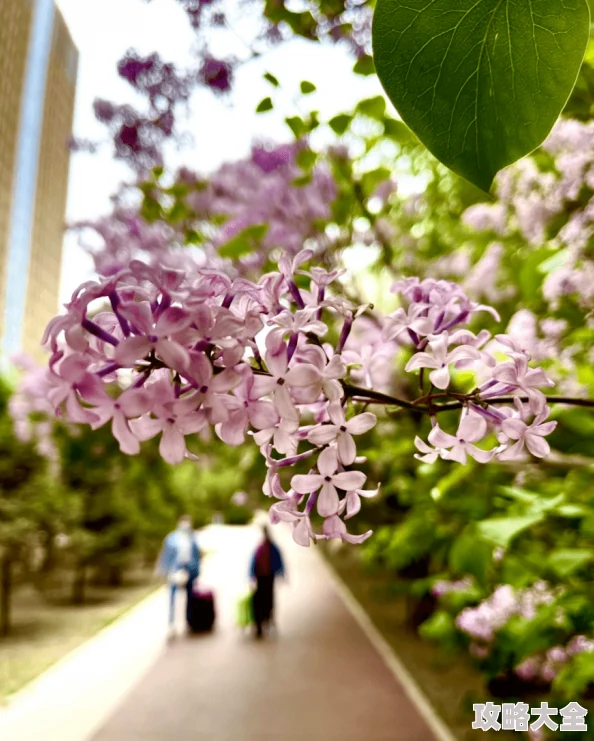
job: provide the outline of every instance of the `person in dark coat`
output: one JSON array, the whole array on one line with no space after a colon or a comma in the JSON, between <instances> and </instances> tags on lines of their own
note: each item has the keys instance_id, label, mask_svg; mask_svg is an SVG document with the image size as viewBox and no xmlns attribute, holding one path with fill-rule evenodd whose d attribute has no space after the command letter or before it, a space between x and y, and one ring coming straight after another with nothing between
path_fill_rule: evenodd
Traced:
<instances>
[{"instance_id":1,"label":"person in dark coat","mask_svg":"<svg viewBox=\"0 0 594 741\"><path fill-rule=\"evenodd\" d=\"M285 570L283 560L279 549L272 541L267 527L263 527L263 540L254 553L251 564L250 573L252 580L256 582L256 588L253 597L253 603L254 621L256 629L256 637L261 638L263 634L263 626L268 625L273 618L274 608L274 581L277 576L285 576Z\"/></svg>"}]
</instances>

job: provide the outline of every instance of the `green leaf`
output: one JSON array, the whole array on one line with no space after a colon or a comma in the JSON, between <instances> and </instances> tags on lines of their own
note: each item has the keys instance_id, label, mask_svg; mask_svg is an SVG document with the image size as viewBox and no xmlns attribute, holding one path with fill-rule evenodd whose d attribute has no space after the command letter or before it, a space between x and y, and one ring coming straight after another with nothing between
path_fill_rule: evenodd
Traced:
<instances>
[{"instance_id":1,"label":"green leaf","mask_svg":"<svg viewBox=\"0 0 594 741\"><path fill-rule=\"evenodd\" d=\"M444 641L456 633L455 627L454 618L445 611L437 611L419 627L419 633L424 640Z\"/></svg>"},{"instance_id":2,"label":"green leaf","mask_svg":"<svg viewBox=\"0 0 594 741\"><path fill-rule=\"evenodd\" d=\"M415 139L414 135L407 125L397 119L387 118L384 121L384 132L385 136L401 144L409 144L416 140Z\"/></svg>"},{"instance_id":3,"label":"green leaf","mask_svg":"<svg viewBox=\"0 0 594 741\"><path fill-rule=\"evenodd\" d=\"M376 96L374 97L362 100L357 104L356 109L357 112L379 121L383 123L385 115L386 104L385 99L381 96Z\"/></svg>"},{"instance_id":4,"label":"green leaf","mask_svg":"<svg viewBox=\"0 0 594 741\"><path fill-rule=\"evenodd\" d=\"M375 66L373 61L373 57L369 55L364 55L356 61L353 67L353 72L363 76L367 76L375 74Z\"/></svg>"},{"instance_id":5,"label":"green leaf","mask_svg":"<svg viewBox=\"0 0 594 741\"><path fill-rule=\"evenodd\" d=\"M485 191L489 191L496 172L532 151L545 139L566 103L576 82L589 38L589 8L585 0L378 0L373 21L373 45L376 69L382 85L402 118L440 161Z\"/></svg>"},{"instance_id":6,"label":"green leaf","mask_svg":"<svg viewBox=\"0 0 594 741\"><path fill-rule=\"evenodd\" d=\"M310 184L312 181L312 175L310 171L304 175L297 178L294 178L291 182L292 185L296 187L303 187Z\"/></svg>"},{"instance_id":7,"label":"green leaf","mask_svg":"<svg viewBox=\"0 0 594 741\"><path fill-rule=\"evenodd\" d=\"M571 257L571 253L569 248L565 248L556 252L538 266L538 271L542 274L546 275L557 271L570 261Z\"/></svg>"},{"instance_id":8,"label":"green leaf","mask_svg":"<svg viewBox=\"0 0 594 741\"><path fill-rule=\"evenodd\" d=\"M455 540L449 554L449 566L455 572L462 575L469 574L475 577L479 583L485 583L488 571L493 561L493 546L467 532L465 532Z\"/></svg>"},{"instance_id":9,"label":"green leaf","mask_svg":"<svg viewBox=\"0 0 594 741\"><path fill-rule=\"evenodd\" d=\"M266 72L263 76L269 83L275 87L279 87L280 84L278 80L275 76L268 72Z\"/></svg>"},{"instance_id":10,"label":"green leaf","mask_svg":"<svg viewBox=\"0 0 594 741\"><path fill-rule=\"evenodd\" d=\"M312 83L310 81L304 80L305 81L301 81L300 86L301 93L307 95L305 94L310 94L316 91L316 86Z\"/></svg>"},{"instance_id":11,"label":"green leaf","mask_svg":"<svg viewBox=\"0 0 594 741\"><path fill-rule=\"evenodd\" d=\"M145 196L141 210L141 215L145 221L151 223L162 218L163 214L162 207L156 199L150 196Z\"/></svg>"},{"instance_id":12,"label":"green leaf","mask_svg":"<svg viewBox=\"0 0 594 741\"><path fill-rule=\"evenodd\" d=\"M559 577L566 578L579 570L594 559L594 551L586 549L558 549L551 552L548 559L548 564Z\"/></svg>"},{"instance_id":13,"label":"green leaf","mask_svg":"<svg viewBox=\"0 0 594 741\"><path fill-rule=\"evenodd\" d=\"M328 124L337 135L342 136L347 130L352 122L353 116L348 114L338 114L329 120Z\"/></svg>"},{"instance_id":14,"label":"green leaf","mask_svg":"<svg viewBox=\"0 0 594 741\"><path fill-rule=\"evenodd\" d=\"M164 189L164 192L176 199L182 198L188 194L189 188L187 184L182 182L175 182L171 187Z\"/></svg>"},{"instance_id":15,"label":"green leaf","mask_svg":"<svg viewBox=\"0 0 594 741\"><path fill-rule=\"evenodd\" d=\"M584 517L588 515L588 510L582 506L573 504L566 504L558 507L554 510L554 513L562 517L569 518L580 518Z\"/></svg>"},{"instance_id":16,"label":"green leaf","mask_svg":"<svg viewBox=\"0 0 594 741\"><path fill-rule=\"evenodd\" d=\"M192 212L190 208L182 201L177 201L172 207L167 214L167 221L173 224L178 223L187 219L192 216Z\"/></svg>"},{"instance_id":17,"label":"green leaf","mask_svg":"<svg viewBox=\"0 0 594 741\"><path fill-rule=\"evenodd\" d=\"M487 541L506 548L510 543L519 533L535 524L543 519L543 513L536 513L520 517L496 518L485 520L478 523L477 528L480 535Z\"/></svg>"},{"instance_id":18,"label":"green leaf","mask_svg":"<svg viewBox=\"0 0 594 741\"><path fill-rule=\"evenodd\" d=\"M301 138L307 131L307 126L303 119L297 116L285 118L285 121L297 139Z\"/></svg>"},{"instance_id":19,"label":"green leaf","mask_svg":"<svg viewBox=\"0 0 594 741\"><path fill-rule=\"evenodd\" d=\"M273 109L273 105L271 97L267 97L262 99L256 108L256 113L261 113L266 112Z\"/></svg>"},{"instance_id":20,"label":"green leaf","mask_svg":"<svg viewBox=\"0 0 594 741\"><path fill-rule=\"evenodd\" d=\"M553 685L555 692L561 693L562 697L569 700L577 697L581 697L588 687L594 684L594 653L587 651L570 658L569 662L562 667L554 680Z\"/></svg>"},{"instance_id":21,"label":"green leaf","mask_svg":"<svg viewBox=\"0 0 594 741\"><path fill-rule=\"evenodd\" d=\"M199 232L193 229L189 229L186 233L186 244L200 244L205 241L205 237Z\"/></svg>"},{"instance_id":22,"label":"green leaf","mask_svg":"<svg viewBox=\"0 0 594 741\"><path fill-rule=\"evenodd\" d=\"M379 167L365 173L361 177L361 184L364 194L368 197L373 195L380 183L384 182L390 179L392 172L387 168L383 167Z\"/></svg>"},{"instance_id":23,"label":"green leaf","mask_svg":"<svg viewBox=\"0 0 594 741\"><path fill-rule=\"evenodd\" d=\"M310 170L314 166L317 159L318 154L310 149L301 149L297 154L295 158L297 165L304 170Z\"/></svg>"},{"instance_id":24,"label":"green leaf","mask_svg":"<svg viewBox=\"0 0 594 741\"><path fill-rule=\"evenodd\" d=\"M245 228L229 241L220 247L218 250L219 255L224 258L236 259L243 256L251 253L258 245L262 238L266 235L268 228L268 224L257 224Z\"/></svg>"}]
</instances>

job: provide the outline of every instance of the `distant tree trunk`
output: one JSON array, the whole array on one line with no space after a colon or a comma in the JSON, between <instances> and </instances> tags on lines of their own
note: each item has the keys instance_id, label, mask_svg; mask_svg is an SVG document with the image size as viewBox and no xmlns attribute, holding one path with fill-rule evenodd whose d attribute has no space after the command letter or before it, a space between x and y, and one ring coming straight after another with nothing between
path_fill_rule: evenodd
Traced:
<instances>
[{"instance_id":1,"label":"distant tree trunk","mask_svg":"<svg viewBox=\"0 0 594 741\"><path fill-rule=\"evenodd\" d=\"M40 570L45 575L52 571L55 565L55 543L54 534L49 530L45 532L44 555Z\"/></svg>"},{"instance_id":2,"label":"distant tree trunk","mask_svg":"<svg viewBox=\"0 0 594 741\"><path fill-rule=\"evenodd\" d=\"M85 603L86 577L86 566L83 562L78 562L75 568L75 571L72 590L72 602L76 605L81 605Z\"/></svg>"},{"instance_id":3,"label":"distant tree trunk","mask_svg":"<svg viewBox=\"0 0 594 741\"><path fill-rule=\"evenodd\" d=\"M10 633L11 623L11 617L10 612L11 604L12 582L12 561L9 554L4 554L0 560L0 636L6 636Z\"/></svg>"},{"instance_id":4,"label":"distant tree trunk","mask_svg":"<svg viewBox=\"0 0 594 741\"><path fill-rule=\"evenodd\" d=\"M109 567L108 584L111 587L118 587L122 586L123 582L123 568L119 565L112 565Z\"/></svg>"}]
</instances>

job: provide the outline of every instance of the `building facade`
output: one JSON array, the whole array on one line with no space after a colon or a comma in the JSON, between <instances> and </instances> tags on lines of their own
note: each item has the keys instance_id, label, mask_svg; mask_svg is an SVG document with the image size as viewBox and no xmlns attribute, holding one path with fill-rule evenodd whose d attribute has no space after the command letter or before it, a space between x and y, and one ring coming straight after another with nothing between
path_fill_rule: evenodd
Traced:
<instances>
[{"instance_id":1,"label":"building facade","mask_svg":"<svg viewBox=\"0 0 594 741\"><path fill-rule=\"evenodd\" d=\"M69 164L68 142L72 129L78 60L78 54L64 21L52 0L0 0L0 23L4 6L27 6L29 10L29 25L21 90L15 150L14 157L10 212L7 228L0 275L2 356L5 360L19 351L38 357L42 356L40 340L46 325L58 309ZM7 55L3 53L0 59L0 70Z\"/></svg>"},{"instance_id":2,"label":"building facade","mask_svg":"<svg viewBox=\"0 0 594 741\"><path fill-rule=\"evenodd\" d=\"M0 0L0 195L0 335L3 335L5 300L6 273L13 201L13 189L16 169L20 114L24 88L29 43L33 14L33 4L28 0Z\"/></svg>"}]
</instances>

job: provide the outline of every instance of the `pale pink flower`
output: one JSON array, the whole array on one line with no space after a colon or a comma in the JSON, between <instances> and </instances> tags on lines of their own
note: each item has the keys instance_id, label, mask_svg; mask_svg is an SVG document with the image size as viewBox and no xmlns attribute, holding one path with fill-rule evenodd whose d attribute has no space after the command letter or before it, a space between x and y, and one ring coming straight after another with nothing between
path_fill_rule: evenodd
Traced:
<instances>
[{"instance_id":1,"label":"pale pink flower","mask_svg":"<svg viewBox=\"0 0 594 741\"><path fill-rule=\"evenodd\" d=\"M543 410L536 416L529 426L521 417L510 417L504 420L501 425L502 431L506 437L517 442L497 455L499 460L512 460L520 456L525 447L534 457L545 458L550 452L550 447L544 437L553 432L557 425L556 421L545 422L550 410L546 405Z\"/></svg>"},{"instance_id":2,"label":"pale pink flower","mask_svg":"<svg viewBox=\"0 0 594 741\"><path fill-rule=\"evenodd\" d=\"M155 322L152 313L150 304L146 301L123 303L119 308L120 314L136 328L141 334L129 337L121 341L115 349L114 361L123 367L131 367L146 358L153 349L167 366L182 371L189 365L189 355L186 348L171 338L171 336L186 329L192 321L192 316L186 311L178 307L171 307L164 311Z\"/></svg>"},{"instance_id":3,"label":"pale pink flower","mask_svg":"<svg viewBox=\"0 0 594 741\"><path fill-rule=\"evenodd\" d=\"M443 390L449 386L450 380L450 364L463 360L480 359L480 354L478 350L468 345L459 346L448 352L449 337L446 331L443 334L428 343L430 352L419 352L413 355L405 367L407 372L421 368L428 368L432 369L429 375L431 383L437 388Z\"/></svg>"},{"instance_id":4,"label":"pale pink flower","mask_svg":"<svg viewBox=\"0 0 594 741\"><path fill-rule=\"evenodd\" d=\"M268 351L265 355L265 363L271 376L267 377L263 376L258 379L259 389L262 395L272 394L274 404L281 418L290 422L299 422L299 415L290 393L290 388L294 387L305 390L309 388L313 391L312 402L317 395L316 389L321 379L320 371L314 366L308 363L299 363L288 369L287 348L283 347L278 353L274 354Z\"/></svg>"},{"instance_id":5,"label":"pale pink flower","mask_svg":"<svg viewBox=\"0 0 594 741\"><path fill-rule=\"evenodd\" d=\"M98 383L94 375L88 373L89 358L78 353L67 357L61 361L57 373L53 372L48 373L47 379L49 387L47 393L48 401L57 412L64 402L69 420L80 423L90 423L97 420L97 416L90 410L81 406L78 393L83 389L96 388Z\"/></svg>"},{"instance_id":6,"label":"pale pink flower","mask_svg":"<svg viewBox=\"0 0 594 741\"><path fill-rule=\"evenodd\" d=\"M414 453L415 458L423 462L431 464L435 462L439 457L443 457L443 450L431 447L423 440L419 437L415 435L414 443L416 447L421 453Z\"/></svg>"},{"instance_id":7,"label":"pale pink flower","mask_svg":"<svg viewBox=\"0 0 594 741\"><path fill-rule=\"evenodd\" d=\"M299 426L298 420L291 419L287 420L282 419L275 425L255 432L253 436L256 443L260 448L269 444L272 439L272 447L278 452L285 455L292 456L296 454L298 443L296 432Z\"/></svg>"},{"instance_id":8,"label":"pale pink flower","mask_svg":"<svg viewBox=\"0 0 594 741\"><path fill-rule=\"evenodd\" d=\"M199 432L208 424L204 410L195 410L195 403L190 399L179 399L162 403L152 410L155 417L148 415L130 421L129 425L134 435L141 440L148 440L162 432L159 448L160 455L167 462L171 464L177 464L182 462L187 453L185 436ZM153 392L157 395L158 389ZM164 394L161 398L167 398Z\"/></svg>"},{"instance_id":9,"label":"pale pink flower","mask_svg":"<svg viewBox=\"0 0 594 741\"><path fill-rule=\"evenodd\" d=\"M377 495L379 491L379 487L374 490L363 490L359 489L347 492L346 497L346 513L344 519L348 519L358 514L361 508L361 497L366 498L371 498Z\"/></svg>"},{"instance_id":10,"label":"pale pink flower","mask_svg":"<svg viewBox=\"0 0 594 741\"><path fill-rule=\"evenodd\" d=\"M129 455L137 455L140 450L139 440L132 431L129 425L130 418L139 417L149 411L153 404L153 397L149 390L145 389L130 388L126 390L116 398L112 398L101 388L101 393L87 399L94 402L93 412L98 416L97 421L91 423L92 430L102 426L111 419L112 423L112 433L119 443L121 451Z\"/></svg>"},{"instance_id":11,"label":"pale pink flower","mask_svg":"<svg viewBox=\"0 0 594 741\"><path fill-rule=\"evenodd\" d=\"M465 465L467 461L467 454L481 463L486 463L493 457L494 451L487 451L477 448L474 444L484 438L487 433L487 423L483 417L471 411L461 419L456 436L446 433L436 424L428 436L429 442L437 448L444 459L453 460Z\"/></svg>"},{"instance_id":12,"label":"pale pink flower","mask_svg":"<svg viewBox=\"0 0 594 741\"><path fill-rule=\"evenodd\" d=\"M521 389L528 397L531 411L536 414L540 413L546 404L546 399L543 393L536 388L546 386L550 387L555 385L546 375L542 368L528 368L528 359L524 354L514 354L512 360L498 365L493 369L492 377L507 387ZM498 394L496 390L481 394L483 399Z\"/></svg>"},{"instance_id":13,"label":"pale pink flower","mask_svg":"<svg viewBox=\"0 0 594 741\"><path fill-rule=\"evenodd\" d=\"M328 406L328 414L332 424L317 426L308 433L308 440L319 448L336 440L339 459L343 465L349 465L354 462L356 455L356 447L353 436L363 434L371 429L377 423L377 417L371 413L364 413L351 418L347 421L340 401L333 401Z\"/></svg>"},{"instance_id":14,"label":"pale pink flower","mask_svg":"<svg viewBox=\"0 0 594 741\"><path fill-rule=\"evenodd\" d=\"M257 378L246 366L241 383L233 391L234 396L227 395L223 397L223 402L228 411L228 418L217 426L217 434L225 442L230 445L238 445L243 442L249 425L257 430L261 430L274 427L279 420L279 415L272 402L260 399L260 390L257 383Z\"/></svg>"},{"instance_id":15,"label":"pale pink flower","mask_svg":"<svg viewBox=\"0 0 594 741\"><path fill-rule=\"evenodd\" d=\"M299 310L294 313L287 310L283 311L270 320L269 324L276 325L274 329L271 329L266 338L266 346L269 351L274 354L280 350L286 337L290 335L311 333L319 337L323 336L327 331L327 326L322 322L314 318L316 309L309 308L307 309Z\"/></svg>"},{"instance_id":16,"label":"pale pink flower","mask_svg":"<svg viewBox=\"0 0 594 741\"><path fill-rule=\"evenodd\" d=\"M424 336L430 334L433 329L433 321L429 318L425 316L418 316L423 309L412 303L407 312L402 308L398 309L388 317L386 319L382 331L382 338L385 340L393 340L397 338L405 331L409 329L419 336Z\"/></svg>"},{"instance_id":17,"label":"pale pink flower","mask_svg":"<svg viewBox=\"0 0 594 741\"><path fill-rule=\"evenodd\" d=\"M325 518L338 513L340 503L337 488L346 491L360 489L366 479L365 473L355 471L346 471L337 473L338 461L336 448L329 448L322 451L317 461L318 474L312 473L305 475L294 475L290 483L294 491L303 494L312 493L320 490L317 502L317 509L319 514Z\"/></svg>"},{"instance_id":18,"label":"pale pink flower","mask_svg":"<svg viewBox=\"0 0 594 741\"><path fill-rule=\"evenodd\" d=\"M308 345L303 353L300 347L298 351L298 356L300 360L313 364L320 371L320 379L317 385L318 389L317 397L323 393L327 400L334 400L342 398L344 391L340 380L346 376L347 371L347 367L346 363L341 355L337 353L332 355L329 361L326 349L326 345L322 348L316 345Z\"/></svg>"},{"instance_id":19,"label":"pale pink flower","mask_svg":"<svg viewBox=\"0 0 594 741\"><path fill-rule=\"evenodd\" d=\"M488 352L481 349L488 342L491 337L491 333L487 330L483 329L477 335L466 329L461 329L452 333L449 339L450 344L458 345L461 344L472 347L479 351L479 359L485 366L494 367L496 363L495 358ZM462 369L472 367L476 358L459 360L454 367L457 369Z\"/></svg>"},{"instance_id":20,"label":"pale pink flower","mask_svg":"<svg viewBox=\"0 0 594 741\"><path fill-rule=\"evenodd\" d=\"M224 422L229 418L228 399L227 392L241 384L242 376L232 369L225 369L215 375L210 361L204 353L190 352L189 366L185 374L197 390L193 397L196 406L200 406L207 411L209 422L213 424Z\"/></svg>"},{"instance_id":21,"label":"pale pink flower","mask_svg":"<svg viewBox=\"0 0 594 741\"><path fill-rule=\"evenodd\" d=\"M338 515L333 515L326 518L322 526L322 535L317 535L316 540L329 539L338 539L353 544L360 544L369 538L372 534L372 530L368 530L364 534L356 536L348 533L346 525Z\"/></svg>"}]
</instances>

